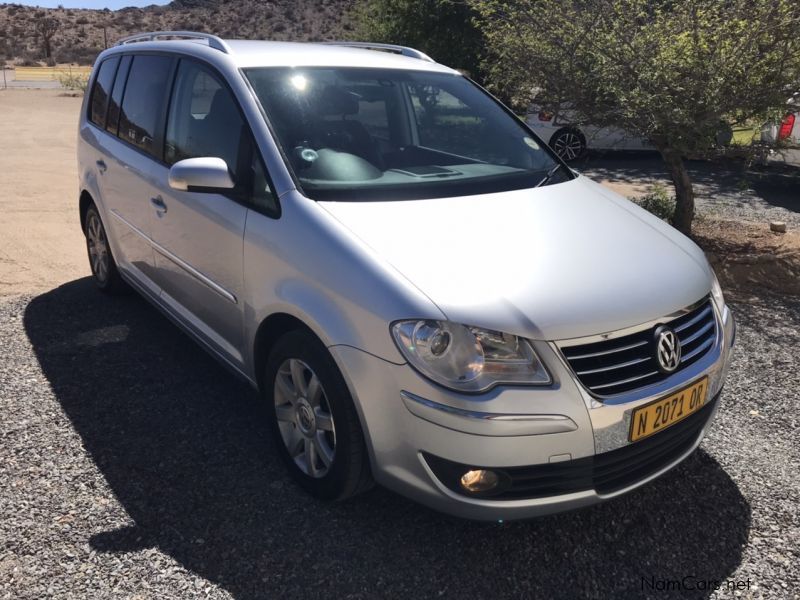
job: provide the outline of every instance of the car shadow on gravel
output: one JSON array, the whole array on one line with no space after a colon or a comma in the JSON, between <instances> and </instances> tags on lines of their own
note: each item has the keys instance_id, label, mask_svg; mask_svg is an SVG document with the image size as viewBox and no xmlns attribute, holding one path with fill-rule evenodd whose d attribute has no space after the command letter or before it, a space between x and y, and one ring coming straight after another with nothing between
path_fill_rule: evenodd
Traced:
<instances>
[{"instance_id":1,"label":"car shadow on gravel","mask_svg":"<svg viewBox=\"0 0 800 600\"><path fill-rule=\"evenodd\" d=\"M534 596L544 598L670 597L675 593L660 591L664 580L725 580L739 564L750 526L750 507L734 483L710 454L700 450L670 473L638 491L596 507L532 521L501 524L467 522L443 516L379 488L348 502L330 505L313 500L289 482L265 432L255 393L228 373L154 309L135 295L112 298L101 295L87 277L67 284L33 299L26 308L23 324L48 382L91 458L134 524L123 529L102 531L102 524L85 524L87 541L98 554L132 552L155 548L239 598L316 597ZM709 597L709 589L684 592L685 597Z\"/></svg>"}]
</instances>

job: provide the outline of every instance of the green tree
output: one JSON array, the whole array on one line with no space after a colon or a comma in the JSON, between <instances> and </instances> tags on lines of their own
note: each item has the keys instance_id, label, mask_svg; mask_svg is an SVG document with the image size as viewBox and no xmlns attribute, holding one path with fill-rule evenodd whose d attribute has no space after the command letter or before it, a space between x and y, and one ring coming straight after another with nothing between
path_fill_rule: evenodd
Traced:
<instances>
[{"instance_id":1,"label":"green tree","mask_svg":"<svg viewBox=\"0 0 800 600\"><path fill-rule=\"evenodd\" d=\"M535 98L536 102L557 110L567 104L579 120L599 126L616 125L651 141L664 159L675 187L676 203L672 224L688 235L694 215L694 190L684 161L687 156L710 152L723 122L732 125L771 118L785 111L787 98L800 88L800 1L791 0L467 0L477 13L488 50L484 67L493 87L524 104Z\"/></svg>"},{"instance_id":2,"label":"green tree","mask_svg":"<svg viewBox=\"0 0 800 600\"><path fill-rule=\"evenodd\" d=\"M374 42L391 43L413 47L426 53L439 62L454 68L463 70L473 77L479 77L484 44L481 33L474 23L475 12L463 1L451 0L365 0L356 4L353 10L354 26L351 37L356 40Z\"/></svg>"}]
</instances>

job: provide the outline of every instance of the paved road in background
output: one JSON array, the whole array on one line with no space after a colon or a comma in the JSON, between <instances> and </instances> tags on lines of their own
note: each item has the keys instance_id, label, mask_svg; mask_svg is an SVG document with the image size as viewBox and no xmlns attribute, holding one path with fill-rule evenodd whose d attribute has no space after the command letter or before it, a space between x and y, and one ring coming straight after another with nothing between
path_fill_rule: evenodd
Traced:
<instances>
[{"instance_id":1,"label":"paved road in background","mask_svg":"<svg viewBox=\"0 0 800 600\"><path fill-rule=\"evenodd\" d=\"M4 70L6 80L2 80L3 72L0 72L0 90L6 87L10 89L14 88L39 89L61 89L61 84L57 81L19 81L15 79L15 70Z\"/></svg>"}]
</instances>

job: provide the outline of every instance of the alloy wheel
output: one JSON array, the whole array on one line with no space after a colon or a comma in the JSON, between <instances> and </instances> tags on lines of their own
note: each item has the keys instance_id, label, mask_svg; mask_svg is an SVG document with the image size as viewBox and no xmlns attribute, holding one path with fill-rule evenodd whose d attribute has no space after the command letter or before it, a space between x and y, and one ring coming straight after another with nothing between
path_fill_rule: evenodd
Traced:
<instances>
[{"instance_id":1,"label":"alloy wheel","mask_svg":"<svg viewBox=\"0 0 800 600\"><path fill-rule=\"evenodd\" d=\"M109 272L109 260L108 244L104 229L98 215L94 212L90 212L87 223L86 232L87 244L90 260L90 265L93 273L101 283L107 280Z\"/></svg>"},{"instance_id":2,"label":"alloy wheel","mask_svg":"<svg viewBox=\"0 0 800 600\"><path fill-rule=\"evenodd\" d=\"M568 131L560 134L554 142L553 147L557 154L564 160L572 160L580 156L583 150L583 143L578 134Z\"/></svg>"},{"instance_id":3,"label":"alloy wheel","mask_svg":"<svg viewBox=\"0 0 800 600\"><path fill-rule=\"evenodd\" d=\"M303 473L314 478L324 477L331 468L335 456L336 442L335 425L326 394L318 377L306 363L296 358L289 358L282 363L275 377L274 390L275 413L283 443L294 462Z\"/></svg>"}]
</instances>

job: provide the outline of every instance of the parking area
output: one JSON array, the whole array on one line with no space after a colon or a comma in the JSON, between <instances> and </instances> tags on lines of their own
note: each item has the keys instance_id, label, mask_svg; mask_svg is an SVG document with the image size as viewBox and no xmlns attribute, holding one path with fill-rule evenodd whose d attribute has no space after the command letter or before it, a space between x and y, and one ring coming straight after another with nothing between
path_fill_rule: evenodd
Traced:
<instances>
[{"instance_id":1,"label":"parking area","mask_svg":"<svg viewBox=\"0 0 800 600\"><path fill-rule=\"evenodd\" d=\"M378 488L344 505L317 503L289 481L267 438L257 398L136 295L112 300L97 293L86 277L34 297L20 297L0 304L0 339L5 350L0 358L0 485L3 509L0 539L0 597L247 598L501 597L586 598L676 597L648 586L652 580L751 581L743 598L791 598L800 552L800 450L797 443L797 365L800 358L800 302L782 297L754 298L732 305L740 326L735 358L716 424L698 452L668 475L631 494L590 509L527 522L480 524L447 518ZM709 590L686 590L680 597L709 598Z\"/></svg>"},{"instance_id":2,"label":"parking area","mask_svg":"<svg viewBox=\"0 0 800 600\"><path fill-rule=\"evenodd\" d=\"M734 359L715 426L699 450L672 472L633 493L589 509L526 522L482 524L448 518L379 488L344 504L323 504L292 485L271 446L258 397L135 294L112 299L98 293L89 278L76 215L74 140L78 101L48 90L0 92L3 134L16 145L0 155L5 194L0 199L0 512L0 598L426 598L430 597L641 598L800 598L796 575L800 556L800 456L797 411L800 383L800 298L755 291L729 294L739 327ZM795 225L800 202L789 174L769 174L744 187L736 175L694 162L701 211L745 219L779 218ZM629 196L621 186L640 189L663 177L653 157L595 156L578 168Z\"/></svg>"}]
</instances>

